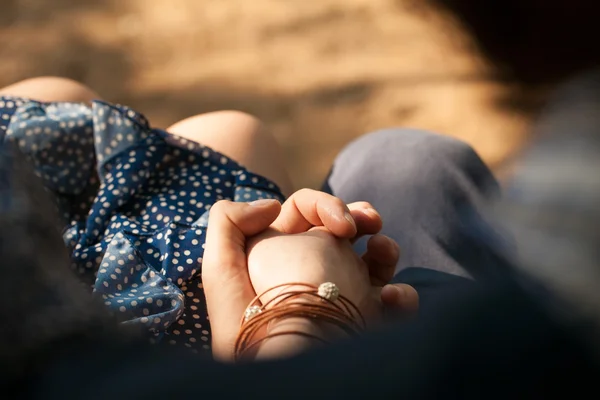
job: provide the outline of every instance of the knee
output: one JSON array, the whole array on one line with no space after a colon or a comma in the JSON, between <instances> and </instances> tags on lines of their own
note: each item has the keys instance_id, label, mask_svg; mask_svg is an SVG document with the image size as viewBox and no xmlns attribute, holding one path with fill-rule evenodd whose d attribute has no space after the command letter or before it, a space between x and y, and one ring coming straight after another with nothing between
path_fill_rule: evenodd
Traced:
<instances>
[{"instance_id":1,"label":"knee","mask_svg":"<svg viewBox=\"0 0 600 400\"><path fill-rule=\"evenodd\" d=\"M193 116L180 121L167 128L169 132L202 142L209 137L218 137L219 140L242 140L245 142L252 142L265 135L268 135L263 128L262 122L257 118L244 112L231 110L225 110L206 113Z\"/></svg>"},{"instance_id":2,"label":"knee","mask_svg":"<svg viewBox=\"0 0 600 400\"><path fill-rule=\"evenodd\" d=\"M50 96L56 95L57 99L52 99L48 101L89 102L100 97L97 93L90 88L80 82L67 78L51 76L46 77L39 77L30 79L32 85L46 87Z\"/></svg>"},{"instance_id":3,"label":"knee","mask_svg":"<svg viewBox=\"0 0 600 400\"><path fill-rule=\"evenodd\" d=\"M54 101L77 102L90 102L95 99L99 99L99 95L91 89L83 84L71 79L67 78L51 76L46 76L42 77L37 77L24 80L0 90L0 94L29 98L37 100L50 102Z\"/></svg>"},{"instance_id":4,"label":"knee","mask_svg":"<svg viewBox=\"0 0 600 400\"><path fill-rule=\"evenodd\" d=\"M169 132L205 145L230 157L253 172L265 176L278 184L284 194L290 195L293 187L285 169L285 160L280 147L276 140L256 117L240 111L217 111L188 118L173 125L166 130Z\"/></svg>"},{"instance_id":5,"label":"knee","mask_svg":"<svg viewBox=\"0 0 600 400\"><path fill-rule=\"evenodd\" d=\"M449 161L455 164L468 164L482 161L469 144L452 137L416 129L401 129L386 129L363 135L347 146L340 154L340 159L352 159L354 164L369 162L377 163L384 162L390 166L390 162L396 165L406 167L413 166L417 168L427 165L431 167L444 167Z\"/></svg>"},{"instance_id":6,"label":"knee","mask_svg":"<svg viewBox=\"0 0 600 400\"><path fill-rule=\"evenodd\" d=\"M214 148L230 156L243 164L251 154L254 159L257 154L270 154L276 158L282 151L278 142L261 121L256 117L245 112L230 110L223 110L197 115L178 122L168 128L168 132L187 138Z\"/></svg>"},{"instance_id":7,"label":"knee","mask_svg":"<svg viewBox=\"0 0 600 400\"><path fill-rule=\"evenodd\" d=\"M233 110L225 110L212 113L217 119L221 120L224 124L228 126L228 131L232 135L234 135L236 140L242 140L246 142L254 142L260 139L271 138L271 136L265 128L261 120L250 114L241 111Z\"/></svg>"}]
</instances>

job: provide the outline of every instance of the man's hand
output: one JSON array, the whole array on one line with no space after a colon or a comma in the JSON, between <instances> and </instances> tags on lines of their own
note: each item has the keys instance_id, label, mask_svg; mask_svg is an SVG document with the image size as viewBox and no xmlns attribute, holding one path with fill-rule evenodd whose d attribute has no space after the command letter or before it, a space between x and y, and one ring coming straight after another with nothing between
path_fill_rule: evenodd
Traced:
<instances>
[{"instance_id":1,"label":"man's hand","mask_svg":"<svg viewBox=\"0 0 600 400\"><path fill-rule=\"evenodd\" d=\"M232 361L234 342L239 330L241 318L247 306L256 295L249 278L247 265L246 238L264 231L277 217L281 209L280 203L275 200L262 200L252 203L222 201L218 202L211 208L204 254L202 276L212 334L212 348L214 357L224 361Z\"/></svg>"}]
</instances>

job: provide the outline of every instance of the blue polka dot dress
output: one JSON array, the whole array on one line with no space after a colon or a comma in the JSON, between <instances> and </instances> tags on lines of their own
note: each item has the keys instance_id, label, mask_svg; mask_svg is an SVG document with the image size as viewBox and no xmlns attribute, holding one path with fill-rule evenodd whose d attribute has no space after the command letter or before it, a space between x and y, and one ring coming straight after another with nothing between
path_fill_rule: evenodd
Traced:
<instances>
[{"instance_id":1,"label":"blue polka dot dress","mask_svg":"<svg viewBox=\"0 0 600 400\"><path fill-rule=\"evenodd\" d=\"M218 200L250 201L263 198L273 198L283 201L283 195L274 183L245 169L233 160L207 147L151 127L142 115L126 107L97 101L90 106L76 103L46 103L11 97L0 97L0 137L2 143L11 142L27 156L47 189L54 194L65 223L64 240L71 254L72 268L82 280L124 324L137 326L155 342L184 346L195 352L210 349L210 332L201 280L202 262L209 209Z\"/></svg>"}]
</instances>

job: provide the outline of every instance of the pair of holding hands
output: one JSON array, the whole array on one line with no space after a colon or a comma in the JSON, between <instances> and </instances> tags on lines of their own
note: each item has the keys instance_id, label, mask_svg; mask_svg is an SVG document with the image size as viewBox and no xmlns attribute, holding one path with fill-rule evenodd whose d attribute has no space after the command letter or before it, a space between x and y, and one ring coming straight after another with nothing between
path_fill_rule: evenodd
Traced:
<instances>
[{"instance_id":1,"label":"pair of holding hands","mask_svg":"<svg viewBox=\"0 0 600 400\"><path fill-rule=\"evenodd\" d=\"M226 361L232 360L235 339L239 331L241 318L246 308L256 295L278 285L299 282L317 286L324 282L334 282L339 288L341 293L356 305L368 322L374 323L381 319L384 307L411 313L418 308L418 295L412 287L402 284L386 285L393 277L399 256L399 246L391 239L378 233L382 227L381 217L368 202L359 202L346 205L340 199L325 193L302 188L281 205L277 200L260 200L250 203L220 201L211 208L204 255L202 276L212 331L214 357ZM367 251L362 257L356 256L351 244L363 235L373 235L368 242Z\"/></svg>"}]
</instances>

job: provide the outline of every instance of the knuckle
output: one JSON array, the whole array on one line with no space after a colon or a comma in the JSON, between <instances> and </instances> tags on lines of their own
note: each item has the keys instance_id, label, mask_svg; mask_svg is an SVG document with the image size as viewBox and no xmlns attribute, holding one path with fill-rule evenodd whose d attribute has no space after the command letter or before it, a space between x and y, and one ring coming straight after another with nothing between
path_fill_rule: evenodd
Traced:
<instances>
[{"instance_id":1,"label":"knuckle","mask_svg":"<svg viewBox=\"0 0 600 400\"><path fill-rule=\"evenodd\" d=\"M307 188L303 188L299 190L294 194L300 197L305 197L313 195L316 191L312 189Z\"/></svg>"},{"instance_id":2,"label":"knuckle","mask_svg":"<svg viewBox=\"0 0 600 400\"><path fill-rule=\"evenodd\" d=\"M348 208L345 202L339 198L332 196L332 202L334 206L344 209Z\"/></svg>"},{"instance_id":3,"label":"knuckle","mask_svg":"<svg viewBox=\"0 0 600 400\"><path fill-rule=\"evenodd\" d=\"M228 200L220 200L216 202L215 202L211 208L210 207L210 212L211 214L216 213L222 213L224 212L231 207L232 202Z\"/></svg>"}]
</instances>

